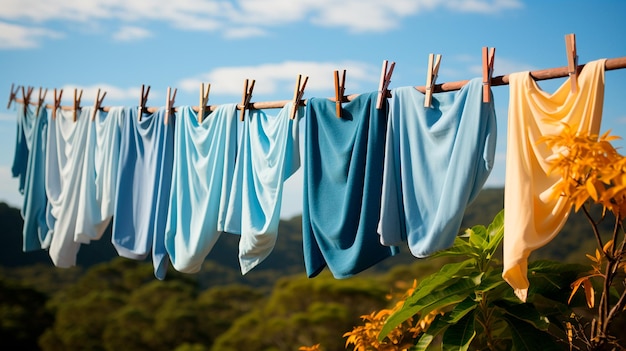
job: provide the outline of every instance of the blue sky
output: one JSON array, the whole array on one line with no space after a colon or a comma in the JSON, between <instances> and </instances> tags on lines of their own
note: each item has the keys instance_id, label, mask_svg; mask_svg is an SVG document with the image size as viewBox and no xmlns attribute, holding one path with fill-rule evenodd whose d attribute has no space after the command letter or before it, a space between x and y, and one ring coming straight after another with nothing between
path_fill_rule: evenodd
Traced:
<instances>
[{"instance_id":1,"label":"blue sky","mask_svg":"<svg viewBox=\"0 0 626 351\"><path fill-rule=\"evenodd\" d=\"M310 76L304 98L333 96L333 69L346 69L346 94L377 90L382 60L396 61L396 66L390 87L425 84L428 53L443 54L438 82L463 80L481 75L481 47L496 47L495 75L567 65L564 36L569 33L576 33L579 64L601 58L626 57L626 2L563 0L541 1L507 0L242 0L233 1L209 0L3 0L0 9L0 114L0 200L19 207L22 200L10 171L13 158L16 122L14 108L6 110L11 83L37 87L65 89L63 105L71 104L71 88L84 88L82 105L92 105L98 87L108 92L104 105L138 105L141 84L151 85L148 106L164 106L168 86L178 89L175 105L198 105L199 82L211 82L210 104L240 102L244 78L256 79L253 101L291 99L297 73ZM602 130L612 129L615 134L626 137L626 69L607 71ZM493 87L499 133L496 164L486 186L504 186L508 87ZM298 172L287 184L283 206L283 218L300 213L302 172ZM540 82L545 90L554 91L565 79ZM53 94L49 92L46 101L51 103Z\"/></svg>"}]
</instances>

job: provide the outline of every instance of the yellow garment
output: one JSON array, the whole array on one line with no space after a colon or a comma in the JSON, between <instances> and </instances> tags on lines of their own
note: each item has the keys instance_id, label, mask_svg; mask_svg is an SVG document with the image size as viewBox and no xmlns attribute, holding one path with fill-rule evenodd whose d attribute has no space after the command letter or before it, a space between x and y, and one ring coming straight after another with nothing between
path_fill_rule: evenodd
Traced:
<instances>
[{"instance_id":1,"label":"yellow garment","mask_svg":"<svg viewBox=\"0 0 626 351\"><path fill-rule=\"evenodd\" d=\"M553 95L543 92L528 72L510 74L510 92L506 165L505 192L504 237L503 252L504 258L503 278L514 288L516 295L525 302L529 285L527 277L527 260L532 251L543 246L555 237L566 221L572 206L565 197L551 198L552 189L561 177L557 174L547 175L550 168L548 158L557 152L543 143L537 143L542 136L559 134L562 129L561 121L580 133L599 134L604 94L604 83L605 59L587 63L578 77L578 90L572 94L570 79L566 80Z\"/></svg>"}]
</instances>

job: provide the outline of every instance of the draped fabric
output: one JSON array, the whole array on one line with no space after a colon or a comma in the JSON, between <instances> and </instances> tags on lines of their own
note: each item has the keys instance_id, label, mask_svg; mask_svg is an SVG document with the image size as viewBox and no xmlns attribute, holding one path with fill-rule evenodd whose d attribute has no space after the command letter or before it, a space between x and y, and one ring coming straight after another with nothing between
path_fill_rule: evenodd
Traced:
<instances>
[{"instance_id":1,"label":"draped fabric","mask_svg":"<svg viewBox=\"0 0 626 351\"><path fill-rule=\"evenodd\" d=\"M398 245L406 241L412 254L417 257L425 257L439 250L449 248L458 234L466 207L480 192L493 166L497 131L493 99L488 103L483 103L483 88L481 79L473 79L458 91L433 94L431 107L424 107L424 95L412 87L403 87L392 90L390 102L385 157L381 212L378 227L381 242L386 245Z\"/></svg>"},{"instance_id":2,"label":"draped fabric","mask_svg":"<svg viewBox=\"0 0 626 351\"><path fill-rule=\"evenodd\" d=\"M45 186L46 172L45 166L48 132L48 120L46 108L39 108L39 115L28 105L25 109L23 104L17 104L17 129L15 151L12 167L12 177L18 177L20 193L24 196L20 214L24 220L23 233L23 251L32 251L49 247L50 241L46 219L47 198Z\"/></svg>"},{"instance_id":3,"label":"draped fabric","mask_svg":"<svg viewBox=\"0 0 626 351\"><path fill-rule=\"evenodd\" d=\"M57 109L55 118L49 119L49 129L46 162L46 191L50 207L47 219L51 237L49 254L55 266L65 268L74 266L81 242L74 239L81 235L84 226L79 225L79 213L86 200L83 190L91 184L85 184L83 173L85 165L88 139L89 135L91 108L86 107L76 112ZM76 121L72 120L77 112Z\"/></svg>"},{"instance_id":4,"label":"draped fabric","mask_svg":"<svg viewBox=\"0 0 626 351\"><path fill-rule=\"evenodd\" d=\"M143 113L140 122L138 118L138 107L125 108L123 121L122 136L120 144L118 171L116 183L116 198L113 222L112 242L120 256L143 261L151 252L155 276L159 279L164 279L168 265L168 258L164 243L165 227L167 218L174 154L174 134L175 118L169 118L168 125L164 123L165 107L154 113Z\"/></svg>"},{"instance_id":5,"label":"draped fabric","mask_svg":"<svg viewBox=\"0 0 626 351\"><path fill-rule=\"evenodd\" d=\"M527 274L527 263L530 252L545 245L558 234L568 217L571 207L568 199L563 197L551 198L554 187L561 177L557 174L548 174L550 167L549 158L559 151L551 149L544 143L537 143L542 136L560 134L564 122L579 133L594 135L599 134L604 94L604 82L605 60L588 62L578 76L578 90L572 94L569 78L552 94L543 91L527 72L510 74L510 96L508 121L507 153L505 186L504 245L504 260L503 277L514 289L518 297L525 302L529 285Z\"/></svg>"},{"instance_id":6,"label":"draped fabric","mask_svg":"<svg viewBox=\"0 0 626 351\"><path fill-rule=\"evenodd\" d=\"M274 117L261 110L251 110L245 120L235 168L235 177L230 195L231 201L227 214L225 231L235 234L241 234L239 245L239 261L242 274L247 273L265 259L273 249L277 238L284 181L297 171L300 165L299 142L299 120L304 110L300 107L295 120L289 118L293 103L287 103Z\"/></svg>"},{"instance_id":7,"label":"draped fabric","mask_svg":"<svg viewBox=\"0 0 626 351\"><path fill-rule=\"evenodd\" d=\"M335 103L327 99L312 98L307 101L304 176L303 229L303 243L306 272L310 278L319 274L327 264L334 277L341 278L352 276L397 253L397 248L380 245L377 230L380 209L383 173L382 168L384 155L387 105L381 110L376 110L377 91L360 95L353 101L343 104L342 118L336 118Z\"/></svg>"},{"instance_id":8,"label":"draped fabric","mask_svg":"<svg viewBox=\"0 0 626 351\"><path fill-rule=\"evenodd\" d=\"M224 226L230 191L233 179L237 144L237 111L236 104L221 105L198 124L197 115L189 106L180 107L177 116L177 124L175 142L174 168L165 237L165 245L173 266L179 272L194 273L199 271L206 257L217 241Z\"/></svg>"}]
</instances>

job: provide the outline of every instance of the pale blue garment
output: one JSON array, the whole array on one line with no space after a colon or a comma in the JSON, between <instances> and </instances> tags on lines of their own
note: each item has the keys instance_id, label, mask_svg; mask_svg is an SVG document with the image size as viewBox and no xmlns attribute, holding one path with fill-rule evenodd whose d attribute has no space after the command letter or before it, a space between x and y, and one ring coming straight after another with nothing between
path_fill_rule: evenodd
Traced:
<instances>
[{"instance_id":1,"label":"pale blue garment","mask_svg":"<svg viewBox=\"0 0 626 351\"><path fill-rule=\"evenodd\" d=\"M239 260L242 274L245 274L259 264L272 252L277 238L284 181L288 179L300 167L299 142L299 121L304 111L300 106L295 120L289 119L293 103L288 103L274 116L267 115L263 110L251 110L245 119L240 146L238 151L235 169L235 177L230 195L231 199L226 218L225 231L235 234L241 234L239 245Z\"/></svg>"},{"instance_id":2,"label":"pale blue garment","mask_svg":"<svg viewBox=\"0 0 626 351\"><path fill-rule=\"evenodd\" d=\"M82 243L88 243L92 240L98 240L107 228L113 214L119 157L121 131L124 115L124 107L111 107L110 112L97 111L94 120L89 123L85 154L85 159L83 163L81 189L81 204L78 211L75 237L75 241Z\"/></svg>"},{"instance_id":3,"label":"pale blue garment","mask_svg":"<svg viewBox=\"0 0 626 351\"><path fill-rule=\"evenodd\" d=\"M125 108L120 149L117 182L117 190L113 220L112 242L120 256L143 261L152 251L152 257L155 276L159 279L164 279L168 265L167 253L164 244L165 227L167 216L173 164L175 119L171 115L167 124L164 123L165 107L154 113L142 113L142 121L138 120L138 107Z\"/></svg>"},{"instance_id":4,"label":"pale blue garment","mask_svg":"<svg viewBox=\"0 0 626 351\"><path fill-rule=\"evenodd\" d=\"M195 273L200 270L203 262L219 237L228 206L228 196L233 177L237 144L237 104L225 104L220 106L199 123L195 112L188 106L179 107L177 114L178 125L176 130L174 168L165 236L165 244L174 268L178 271L186 273Z\"/></svg>"},{"instance_id":5,"label":"pale blue garment","mask_svg":"<svg viewBox=\"0 0 626 351\"><path fill-rule=\"evenodd\" d=\"M46 192L49 200L50 212L48 224L50 230L51 240L49 250L49 254L55 266L66 268L75 265L80 243L75 241L75 236L77 232L77 222L81 206L84 206L84 195L82 191L86 185L84 183L83 171L89 133L91 109L86 107L77 112L77 120L73 121L75 111L65 111L57 108L56 117L49 120L49 127L46 163Z\"/></svg>"},{"instance_id":6,"label":"pale blue garment","mask_svg":"<svg viewBox=\"0 0 626 351\"><path fill-rule=\"evenodd\" d=\"M45 165L48 131L48 120L46 108L40 108L39 115L35 117L35 111L28 106L24 115L24 105L16 103L17 111L17 125L16 146L12 168L12 175L19 178L19 192L24 195L21 211L21 215L24 220L23 233L23 251L34 251L49 246L48 226L46 220L47 198L45 188L46 171Z\"/></svg>"},{"instance_id":7,"label":"pale blue garment","mask_svg":"<svg viewBox=\"0 0 626 351\"><path fill-rule=\"evenodd\" d=\"M412 87L392 89L387 133L381 215L378 230L383 244L397 245L406 240L412 254L417 257L425 257L437 251L450 247L458 233L466 206L473 200L482 188L492 168L496 142L496 122L493 102L483 103L483 88L481 79L473 79L458 91L433 94L431 108L424 107L424 95Z\"/></svg>"},{"instance_id":8,"label":"pale blue garment","mask_svg":"<svg viewBox=\"0 0 626 351\"><path fill-rule=\"evenodd\" d=\"M336 117L335 102L321 98L308 99L306 113L304 168L303 233L303 247L306 271L309 277L316 276L327 266L336 278L350 277L397 253L397 248L383 246L376 231L379 216L382 186L386 120L386 100L383 109L376 109L377 92L360 94L355 100L343 104L341 119Z\"/></svg>"}]
</instances>

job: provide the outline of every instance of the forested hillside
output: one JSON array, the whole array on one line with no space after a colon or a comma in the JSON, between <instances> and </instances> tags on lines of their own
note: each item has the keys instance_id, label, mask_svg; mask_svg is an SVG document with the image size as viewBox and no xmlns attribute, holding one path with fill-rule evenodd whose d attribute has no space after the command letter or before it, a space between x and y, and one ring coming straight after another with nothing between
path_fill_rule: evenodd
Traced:
<instances>
[{"instance_id":1,"label":"forested hillside","mask_svg":"<svg viewBox=\"0 0 626 351\"><path fill-rule=\"evenodd\" d=\"M78 259L79 266L71 269L54 268L45 251L23 253L21 249L21 219L19 210L0 203L0 234L6 242L0 246L0 318L3 322L0 334L1 340L12 342L22 350L242 350L297 350L299 345L310 345L324 340L325 350L339 350L344 348L343 333L360 322L359 316L388 305L387 294L401 292L415 280L438 269L443 262L432 259L415 259L402 247L402 253L353 278L337 281L327 271L314 279L306 279L302 254L301 217L281 221L276 247L268 259L245 276L240 274L237 258L238 236L223 233L199 274L182 274L170 269L164 282L154 279L150 262L138 262L118 257L110 242L110 231L100 240L81 248ZM594 250L594 240L584 215L574 214L559 237L530 257L587 263L583 253ZM503 207L503 189L485 189L467 210L462 229L477 224L488 224Z\"/></svg>"}]
</instances>

